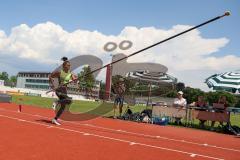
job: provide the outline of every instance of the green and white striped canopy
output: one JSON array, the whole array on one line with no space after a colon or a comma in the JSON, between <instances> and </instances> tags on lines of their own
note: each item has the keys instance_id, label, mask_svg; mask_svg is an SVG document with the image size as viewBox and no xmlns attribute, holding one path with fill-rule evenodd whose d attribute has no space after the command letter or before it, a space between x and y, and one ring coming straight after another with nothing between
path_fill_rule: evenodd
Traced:
<instances>
[{"instance_id":1,"label":"green and white striped canopy","mask_svg":"<svg viewBox=\"0 0 240 160\"><path fill-rule=\"evenodd\" d=\"M213 75L206 79L205 83L207 84L209 88L213 88L213 90L222 90L234 93L238 90L240 93L240 71L236 71L232 72L226 72L221 74L217 74Z\"/></svg>"},{"instance_id":2,"label":"green and white striped canopy","mask_svg":"<svg viewBox=\"0 0 240 160\"><path fill-rule=\"evenodd\" d=\"M177 83L177 78L174 77L168 74L161 72L151 72L144 70L140 71L136 71L127 73L126 77L140 81L142 81L150 83L150 82L154 84L158 84L175 83L173 84Z\"/></svg>"}]
</instances>

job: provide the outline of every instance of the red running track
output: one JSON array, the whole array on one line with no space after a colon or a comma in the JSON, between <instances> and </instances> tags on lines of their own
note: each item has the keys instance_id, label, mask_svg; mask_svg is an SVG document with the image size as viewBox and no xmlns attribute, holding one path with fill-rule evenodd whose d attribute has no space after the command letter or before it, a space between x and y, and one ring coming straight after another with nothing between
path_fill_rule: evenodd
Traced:
<instances>
[{"instance_id":1,"label":"red running track","mask_svg":"<svg viewBox=\"0 0 240 160\"><path fill-rule=\"evenodd\" d=\"M176 160L240 160L240 138L234 136L193 129L168 126L162 126L125 121L103 118L99 118L87 121L75 122L70 122L64 121L62 126L51 125L50 121L54 114L53 110L40 108L29 106L23 106L21 113L17 112L18 107L16 104L4 103L0 103L0 160L10 159L11 160L41 160L45 159L58 160L74 160L78 159L99 160L133 160L138 159L157 160L161 159Z\"/></svg>"}]
</instances>

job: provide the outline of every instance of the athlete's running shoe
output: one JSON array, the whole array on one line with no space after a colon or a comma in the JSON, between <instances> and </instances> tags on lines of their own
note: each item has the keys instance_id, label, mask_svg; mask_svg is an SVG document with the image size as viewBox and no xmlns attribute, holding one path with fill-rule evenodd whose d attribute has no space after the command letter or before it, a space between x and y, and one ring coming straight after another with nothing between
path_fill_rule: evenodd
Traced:
<instances>
[{"instance_id":1,"label":"athlete's running shoe","mask_svg":"<svg viewBox=\"0 0 240 160\"><path fill-rule=\"evenodd\" d=\"M52 119L52 123L57 125L61 125L61 123L59 123L56 119Z\"/></svg>"}]
</instances>

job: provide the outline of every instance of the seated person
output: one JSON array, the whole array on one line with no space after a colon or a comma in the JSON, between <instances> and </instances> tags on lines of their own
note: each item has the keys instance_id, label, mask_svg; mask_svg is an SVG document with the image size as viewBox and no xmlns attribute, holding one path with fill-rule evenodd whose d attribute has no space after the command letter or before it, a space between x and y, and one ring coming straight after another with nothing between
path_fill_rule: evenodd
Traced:
<instances>
[{"instance_id":1,"label":"seated person","mask_svg":"<svg viewBox=\"0 0 240 160\"><path fill-rule=\"evenodd\" d=\"M200 97L199 95L197 101L192 103L191 105L195 107L198 107L197 110L206 110L206 109L208 105L206 101L204 100L204 96L200 95ZM206 120L203 120L199 119L200 123L201 124L199 124L202 129L204 126L204 124Z\"/></svg>"},{"instance_id":2,"label":"seated person","mask_svg":"<svg viewBox=\"0 0 240 160\"><path fill-rule=\"evenodd\" d=\"M220 110L218 106L218 108L217 112L223 112L221 113L225 112L228 106L226 96L222 96L224 95L220 96L220 97L217 104L219 104L219 106L221 105L224 107L221 109ZM211 126L212 130L215 124L215 121L212 121ZM223 122L220 122L220 125L223 125Z\"/></svg>"},{"instance_id":3,"label":"seated person","mask_svg":"<svg viewBox=\"0 0 240 160\"><path fill-rule=\"evenodd\" d=\"M204 100L204 96L201 95L197 97L197 101L192 103L192 104L189 105L193 106L198 108L195 109L200 110L206 110L208 105L206 101Z\"/></svg>"},{"instance_id":4,"label":"seated person","mask_svg":"<svg viewBox=\"0 0 240 160\"><path fill-rule=\"evenodd\" d=\"M212 105L212 109L214 112L218 112L223 113L225 111L225 107L224 103L222 103L216 102L218 103L213 103Z\"/></svg>"},{"instance_id":5,"label":"seated person","mask_svg":"<svg viewBox=\"0 0 240 160\"><path fill-rule=\"evenodd\" d=\"M183 98L183 92L181 91L180 90L177 94L177 98L174 99L173 106L178 107L186 107L187 103L187 102L185 98ZM181 118L179 117L175 117L175 123L177 124L181 124Z\"/></svg>"}]
</instances>

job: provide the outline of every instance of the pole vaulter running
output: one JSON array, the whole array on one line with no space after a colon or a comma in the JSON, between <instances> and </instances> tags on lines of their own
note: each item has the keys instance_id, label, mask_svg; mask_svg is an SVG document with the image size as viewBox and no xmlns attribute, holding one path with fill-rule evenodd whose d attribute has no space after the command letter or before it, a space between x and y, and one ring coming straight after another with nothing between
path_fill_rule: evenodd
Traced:
<instances>
[{"instance_id":1,"label":"pole vaulter running","mask_svg":"<svg viewBox=\"0 0 240 160\"><path fill-rule=\"evenodd\" d=\"M147 47L137 51L125 57L121 58L103 66L88 73L83 76L86 76L95 72L99 71L108 66L119 62L133 56L151 48L152 48L158 45L168 41L177 37L193 30L203 26L209 23L213 22L226 16L229 16L231 12L227 11L223 14L224 15L218 16L200 24L184 31L172 36L161 41L151 45ZM56 88L53 88L50 90L45 93L47 93L58 90L58 89L63 87L70 83L78 81L78 79L76 78L69 78L69 80L62 85L63 84L58 84L60 85ZM57 114L58 118L62 113L62 110L60 108L61 112L61 113ZM65 92L64 94L66 94Z\"/></svg>"}]
</instances>

